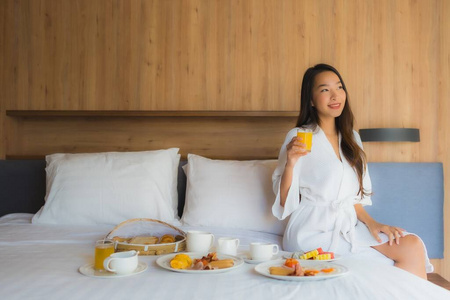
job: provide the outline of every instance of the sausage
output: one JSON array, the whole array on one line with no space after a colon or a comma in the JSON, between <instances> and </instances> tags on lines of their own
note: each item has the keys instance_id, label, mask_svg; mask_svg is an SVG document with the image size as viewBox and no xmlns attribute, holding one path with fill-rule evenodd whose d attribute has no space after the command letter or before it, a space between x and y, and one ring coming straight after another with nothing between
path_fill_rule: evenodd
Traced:
<instances>
[{"instance_id":1,"label":"sausage","mask_svg":"<svg viewBox=\"0 0 450 300\"><path fill-rule=\"evenodd\" d=\"M271 275L287 276L292 275L295 273L295 270L296 269L285 266L273 266L269 268L269 271Z\"/></svg>"},{"instance_id":2,"label":"sausage","mask_svg":"<svg viewBox=\"0 0 450 300\"><path fill-rule=\"evenodd\" d=\"M208 265L212 268L214 269L215 268L223 269L224 268L229 268L235 265L233 259L224 259L222 260L211 261Z\"/></svg>"}]
</instances>

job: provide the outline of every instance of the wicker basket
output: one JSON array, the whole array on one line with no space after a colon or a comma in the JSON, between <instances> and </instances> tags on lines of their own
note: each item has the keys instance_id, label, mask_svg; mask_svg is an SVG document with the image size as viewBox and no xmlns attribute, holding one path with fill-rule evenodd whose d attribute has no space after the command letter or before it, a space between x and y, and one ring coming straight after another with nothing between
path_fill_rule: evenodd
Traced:
<instances>
[{"instance_id":1,"label":"wicker basket","mask_svg":"<svg viewBox=\"0 0 450 300\"><path fill-rule=\"evenodd\" d=\"M123 251L134 250L139 251L139 255L158 255L185 251L186 247L186 236L185 232L178 228L167 223L158 220L142 218L132 219L123 222L116 226L105 238L111 239L117 236L124 237L153 236L161 237L163 235L168 234L172 235L176 238L175 242L170 243L146 244L132 244L125 242L115 241L115 248L117 252Z\"/></svg>"}]
</instances>

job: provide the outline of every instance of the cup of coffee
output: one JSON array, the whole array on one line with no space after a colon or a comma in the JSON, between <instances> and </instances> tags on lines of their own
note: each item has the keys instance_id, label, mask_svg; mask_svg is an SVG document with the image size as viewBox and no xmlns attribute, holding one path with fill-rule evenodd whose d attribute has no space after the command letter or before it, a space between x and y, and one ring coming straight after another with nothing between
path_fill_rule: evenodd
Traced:
<instances>
[{"instance_id":1,"label":"cup of coffee","mask_svg":"<svg viewBox=\"0 0 450 300\"><path fill-rule=\"evenodd\" d=\"M217 243L218 245L217 252L223 254L235 256L237 255L237 250L239 246L240 242L239 239L230 237L222 237L218 239Z\"/></svg>"},{"instance_id":2,"label":"cup of coffee","mask_svg":"<svg viewBox=\"0 0 450 300\"><path fill-rule=\"evenodd\" d=\"M118 252L113 254L106 258L104 262L104 269L110 272L113 272L119 275L124 275L132 273L137 268L138 264L138 252L134 250L130 250L132 251Z\"/></svg>"},{"instance_id":3,"label":"cup of coffee","mask_svg":"<svg viewBox=\"0 0 450 300\"><path fill-rule=\"evenodd\" d=\"M269 260L275 255L279 252L279 248L277 244L268 243L254 242L250 244L250 255L252 260Z\"/></svg>"},{"instance_id":4,"label":"cup of coffee","mask_svg":"<svg viewBox=\"0 0 450 300\"><path fill-rule=\"evenodd\" d=\"M103 239L105 240L98 240L95 245L95 258L94 269L98 271L105 271L103 263L105 259L115 252L114 246L114 242L111 240Z\"/></svg>"},{"instance_id":5,"label":"cup of coffee","mask_svg":"<svg viewBox=\"0 0 450 300\"><path fill-rule=\"evenodd\" d=\"M214 241L214 236L212 233L204 231L189 231L187 232L186 241L187 251L190 252L208 252L213 245Z\"/></svg>"}]
</instances>

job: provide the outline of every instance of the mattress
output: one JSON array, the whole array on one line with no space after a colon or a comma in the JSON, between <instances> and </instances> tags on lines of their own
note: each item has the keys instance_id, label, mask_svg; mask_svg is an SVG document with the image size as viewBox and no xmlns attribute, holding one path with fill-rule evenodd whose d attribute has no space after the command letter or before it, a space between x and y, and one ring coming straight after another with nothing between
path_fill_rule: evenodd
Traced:
<instances>
[{"instance_id":1,"label":"mattress","mask_svg":"<svg viewBox=\"0 0 450 300\"><path fill-rule=\"evenodd\" d=\"M82 275L79 271L79 267L93 261L95 241L103 237L112 230L112 226L87 226L37 225L30 222L32 214L11 214L0 218L0 292L2 299L167 299L292 299L299 297L313 299L450 299L450 292L438 286L391 265L362 257L344 257L334 263L346 267L349 271L341 276L324 280L304 281L287 281L270 278L255 271L256 265L245 263L239 267L223 273L178 273L161 268L156 262L159 256L140 256L139 260L147 264L147 269L139 274L118 278L95 278ZM208 228L216 237L229 236L239 238L241 243L239 250L241 254L247 252L250 242L257 241L272 242L281 245L281 236L262 232L234 229ZM185 231L194 227L180 227Z\"/></svg>"}]
</instances>

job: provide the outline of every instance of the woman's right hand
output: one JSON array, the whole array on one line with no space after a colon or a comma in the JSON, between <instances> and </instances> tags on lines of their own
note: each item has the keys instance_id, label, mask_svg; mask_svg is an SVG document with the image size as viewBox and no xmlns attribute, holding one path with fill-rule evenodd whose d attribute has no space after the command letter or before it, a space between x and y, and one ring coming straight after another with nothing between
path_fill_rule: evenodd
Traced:
<instances>
[{"instance_id":1,"label":"woman's right hand","mask_svg":"<svg viewBox=\"0 0 450 300\"><path fill-rule=\"evenodd\" d=\"M286 165L289 166L294 166L300 157L307 155L309 153L306 149L306 144L303 143L302 138L295 136L294 136L291 141L287 144L286 149L287 147L287 160Z\"/></svg>"}]
</instances>

